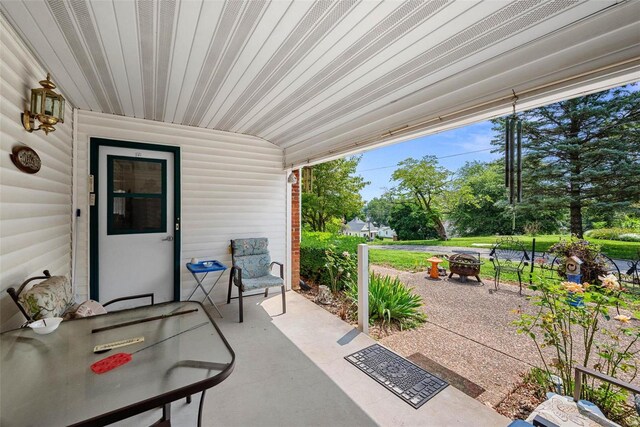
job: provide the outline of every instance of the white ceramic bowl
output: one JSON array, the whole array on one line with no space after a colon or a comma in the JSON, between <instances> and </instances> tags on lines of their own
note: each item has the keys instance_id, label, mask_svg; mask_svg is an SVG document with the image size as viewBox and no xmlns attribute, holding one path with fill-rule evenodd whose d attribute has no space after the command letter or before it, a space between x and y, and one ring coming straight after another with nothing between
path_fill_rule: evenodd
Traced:
<instances>
[{"instance_id":1,"label":"white ceramic bowl","mask_svg":"<svg viewBox=\"0 0 640 427\"><path fill-rule=\"evenodd\" d=\"M208 268L209 267L213 266L213 262L209 261L206 261L202 263L203 265L204 266Z\"/></svg>"},{"instance_id":2,"label":"white ceramic bowl","mask_svg":"<svg viewBox=\"0 0 640 427\"><path fill-rule=\"evenodd\" d=\"M29 323L28 326L33 329L34 332L38 334L48 334L56 330L61 322L63 321L63 318L57 317L42 319Z\"/></svg>"}]
</instances>

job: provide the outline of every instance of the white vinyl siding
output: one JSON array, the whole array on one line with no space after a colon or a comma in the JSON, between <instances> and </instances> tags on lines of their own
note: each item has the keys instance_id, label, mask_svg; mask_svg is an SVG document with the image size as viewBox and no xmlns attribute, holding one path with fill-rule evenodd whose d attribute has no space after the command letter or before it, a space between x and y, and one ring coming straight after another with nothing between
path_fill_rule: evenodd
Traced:
<instances>
[{"instance_id":1,"label":"white vinyl siding","mask_svg":"<svg viewBox=\"0 0 640 427\"><path fill-rule=\"evenodd\" d=\"M283 170L283 150L262 139L238 134L79 110L77 147L78 165L77 201L83 212L88 212L88 150L90 138L97 137L116 140L178 146L181 151L181 205L182 249L180 261L181 267L182 298L186 298L196 284L184 265L192 258L217 259L229 266L231 262L228 246L231 238L268 237L273 260L284 262L286 258L286 193L287 189L286 174ZM88 295L88 216L83 213L79 227L78 289L85 299ZM217 286L214 300L224 301L228 277L226 273ZM198 290L196 296L203 297Z\"/></svg>"},{"instance_id":2,"label":"white vinyl siding","mask_svg":"<svg viewBox=\"0 0 640 427\"><path fill-rule=\"evenodd\" d=\"M55 132L45 135L43 131L29 133L23 128L20 113L29 107L30 89L40 87L38 82L46 77L46 72L31 55L10 26L0 15L0 49L1 55L0 84L0 133L1 137L0 154L0 330L6 330L20 325L24 319L5 290L10 287L17 287L28 277L42 274L45 268L55 275L69 274L71 261L72 112L68 102L65 114L65 124L57 124ZM32 175L21 172L15 167L10 158L12 146L24 144L37 151L42 163L41 170L36 174Z\"/></svg>"}]
</instances>

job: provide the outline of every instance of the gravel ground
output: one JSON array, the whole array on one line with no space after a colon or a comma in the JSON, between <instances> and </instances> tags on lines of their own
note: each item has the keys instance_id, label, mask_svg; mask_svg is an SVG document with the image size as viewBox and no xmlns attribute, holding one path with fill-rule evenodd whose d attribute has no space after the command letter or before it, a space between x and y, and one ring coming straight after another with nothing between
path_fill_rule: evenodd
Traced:
<instances>
[{"instance_id":1,"label":"gravel ground","mask_svg":"<svg viewBox=\"0 0 640 427\"><path fill-rule=\"evenodd\" d=\"M540 363L538 354L532 339L516 333L516 327L511 324L518 316L517 311L533 314L535 307L531 306L525 297L518 295L518 287L502 283L499 292L490 293L494 282L485 280L484 287L471 278L466 284L454 279L433 280L426 278L427 272L410 273L372 265L372 271L398 277L423 297L429 322L417 329L399 332L380 339L381 343L406 357L416 353L421 353L486 389L477 399L494 408L521 382L521 375L535 365ZM531 292L524 289L525 296Z\"/></svg>"}]
</instances>

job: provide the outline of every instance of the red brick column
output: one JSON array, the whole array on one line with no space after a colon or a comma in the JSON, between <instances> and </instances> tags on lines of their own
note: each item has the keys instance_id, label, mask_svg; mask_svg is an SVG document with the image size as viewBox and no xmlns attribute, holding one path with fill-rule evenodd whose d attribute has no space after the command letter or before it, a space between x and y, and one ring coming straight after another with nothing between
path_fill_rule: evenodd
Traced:
<instances>
[{"instance_id":1,"label":"red brick column","mask_svg":"<svg viewBox=\"0 0 640 427\"><path fill-rule=\"evenodd\" d=\"M292 282L291 285L292 289L299 289L300 273L300 256L301 210L300 174L299 169L292 172L296 178L296 183L291 186L291 237L291 247L292 255L291 267L292 271L291 278Z\"/></svg>"}]
</instances>

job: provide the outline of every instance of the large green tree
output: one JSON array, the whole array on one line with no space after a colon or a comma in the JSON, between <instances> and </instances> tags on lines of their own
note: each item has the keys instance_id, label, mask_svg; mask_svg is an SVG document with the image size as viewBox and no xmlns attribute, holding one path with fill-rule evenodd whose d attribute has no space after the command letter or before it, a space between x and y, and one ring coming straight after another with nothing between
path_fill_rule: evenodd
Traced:
<instances>
[{"instance_id":1,"label":"large green tree","mask_svg":"<svg viewBox=\"0 0 640 427\"><path fill-rule=\"evenodd\" d=\"M501 161L489 162L475 162L468 162L457 171L453 184L454 189L450 200L451 206L448 217L452 222L457 233L463 236L473 236L499 234L521 233L527 230L531 230L535 224L538 232L552 233L558 231L563 211L556 209L543 209L538 205L529 204L527 199L513 207L508 205L504 183L504 166ZM515 216L515 230L513 225Z\"/></svg>"},{"instance_id":2,"label":"large green tree","mask_svg":"<svg viewBox=\"0 0 640 427\"><path fill-rule=\"evenodd\" d=\"M389 224L396 233L400 240L416 240L435 239L439 237L433 223L426 213L422 210L413 202L407 203L398 203L393 205L389 220Z\"/></svg>"},{"instance_id":3,"label":"large green tree","mask_svg":"<svg viewBox=\"0 0 640 427\"><path fill-rule=\"evenodd\" d=\"M392 197L389 193L385 193L380 197L374 198L367 203L364 208L364 212L365 218L369 218L376 226L385 225L389 225L391 216L395 203Z\"/></svg>"},{"instance_id":4,"label":"large green tree","mask_svg":"<svg viewBox=\"0 0 640 427\"><path fill-rule=\"evenodd\" d=\"M448 170L440 166L435 156L425 156L419 160L412 158L405 159L398 164L398 168L392 173L392 179L398 183L394 189L394 191L402 201L412 201L425 216L434 226L439 238L446 240L447 236L443 221L443 213L446 202L446 193L448 189L448 180L451 174Z\"/></svg>"},{"instance_id":5,"label":"large green tree","mask_svg":"<svg viewBox=\"0 0 640 427\"><path fill-rule=\"evenodd\" d=\"M361 157L353 157L326 162L313 166L313 179L310 190L302 193L302 221L311 231L327 231L327 227L334 219L351 218L359 214L362 210L364 203L359 193L362 188L368 184L362 177L354 174Z\"/></svg>"},{"instance_id":6,"label":"large green tree","mask_svg":"<svg viewBox=\"0 0 640 427\"><path fill-rule=\"evenodd\" d=\"M502 165L497 163L485 163L476 161L467 163L457 171L453 185L455 189L453 193L452 207L449 216L458 234L464 236L477 236L508 233L511 229L511 216L506 207Z\"/></svg>"},{"instance_id":7,"label":"large green tree","mask_svg":"<svg viewBox=\"0 0 640 427\"><path fill-rule=\"evenodd\" d=\"M570 218L570 232L582 238L584 223L583 215L586 209L607 210L623 209L640 199L640 93L635 86L627 86L564 101L518 114L523 121L524 171L524 196L530 204L543 208L568 209ZM496 130L504 129L503 121L496 121ZM503 141L501 136L494 141L503 148Z\"/></svg>"}]
</instances>

